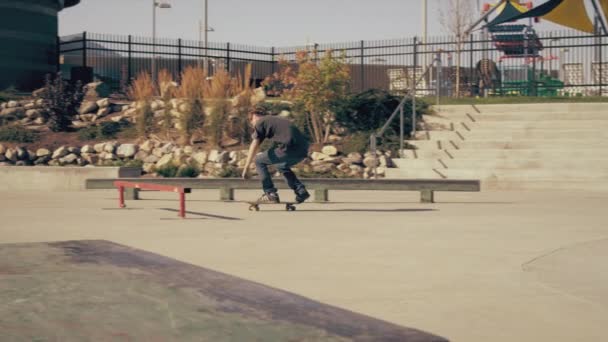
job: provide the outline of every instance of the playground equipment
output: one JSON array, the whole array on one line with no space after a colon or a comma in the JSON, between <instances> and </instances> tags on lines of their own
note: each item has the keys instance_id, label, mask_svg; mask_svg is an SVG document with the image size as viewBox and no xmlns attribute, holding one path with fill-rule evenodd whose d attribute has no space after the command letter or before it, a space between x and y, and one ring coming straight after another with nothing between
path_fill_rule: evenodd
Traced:
<instances>
[{"instance_id":1,"label":"playground equipment","mask_svg":"<svg viewBox=\"0 0 608 342\"><path fill-rule=\"evenodd\" d=\"M564 82L550 74L543 71L543 62L558 58L551 55L547 57L540 55L544 47L532 24L542 18L558 24L586 32L599 32L601 28L606 34L606 26L601 15L601 10L596 1L591 0L595 13L595 28L588 16L583 2L572 0L549 0L534 8L531 2L524 3L514 0L501 0L495 4L485 4L483 8L482 17L466 31L467 35L483 23L482 30L502 55L496 62L484 56L477 66L480 94L492 95L556 96L564 86ZM516 59L521 62L517 65L505 65L507 59ZM608 8L608 1L601 0L602 9ZM527 24L516 23L522 19L529 19ZM492 14L497 14L490 22L489 18ZM495 62L499 63L497 69L493 66ZM537 68L539 62L541 67Z\"/></svg>"}]
</instances>

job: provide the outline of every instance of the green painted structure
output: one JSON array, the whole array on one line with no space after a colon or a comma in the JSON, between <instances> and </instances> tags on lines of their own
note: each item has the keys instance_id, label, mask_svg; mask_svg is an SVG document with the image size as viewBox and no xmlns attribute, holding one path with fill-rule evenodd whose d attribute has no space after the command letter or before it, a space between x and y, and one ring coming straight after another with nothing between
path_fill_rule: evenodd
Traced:
<instances>
[{"instance_id":1,"label":"green painted structure","mask_svg":"<svg viewBox=\"0 0 608 342\"><path fill-rule=\"evenodd\" d=\"M0 90L12 86L22 90L30 90L42 85L45 75L51 73L56 71L57 57L58 13L65 8L78 4L81 0L0 0Z\"/></svg>"}]
</instances>

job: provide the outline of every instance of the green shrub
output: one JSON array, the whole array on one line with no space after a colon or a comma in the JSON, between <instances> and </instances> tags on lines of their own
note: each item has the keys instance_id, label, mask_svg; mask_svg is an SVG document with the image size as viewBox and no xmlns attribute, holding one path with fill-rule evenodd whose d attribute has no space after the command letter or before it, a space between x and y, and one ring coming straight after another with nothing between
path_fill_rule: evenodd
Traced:
<instances>
[{"instance_id":1,"label":"green shrub","mask_svg":"<svg viewBox=\"0 0 608 342\"><path fill-rule=\"evenodd\" d=\"M200 171L196 166L192 165L186 165L186 166L179 168L176 174L176 177L187 178L193 178L197 177L200 173Z\"/></svg>"},{"instance_id":2,"label":"green shrub","mask_svg":"<svg viewBox=\"0 0 608 342\"><path fill-rule=\"evenodd\" d=\"M239 171L236 167L230 166L228 166L228 167L217 172L216 176L219 177L224 178L228 178L239 177L240 175Z\"/></svg>"},{"instance_id":3,"label":"green shrub","mask_svg":"<svg viewBox=\"0 0 608 342\"><path fill-rule=\"evenodd\" d=\"M361 131L368 132L377 130L383 126L398 106L402 98L391 94L387 91L376 89L371 89L348 97L336 106L336 120L339 125L347 128L353 132ZM412 102L409 98L404 105L404 130L407 135L412 129L411 115L412 111ZM422 114L428 110L428 104L419 100L416 103L417 117L421 118ZM389 127L394 133L398 133L400 121L398 116L394 118Z\"/></svg>"},{"instance_id":4,"label":"green shrub","mask_svg":"<svg viewBox=\"0 0 608 342\"><path fill-rule=\"evenodd\" d=\"M24 128L18 127L4 127L0 129L0 141L7 142L25 143L29 143L33 142L37 140L37 135L31 131Z\"/></svg>"},{"instance_id":5,"label":"green shrub","mask_svg":"<svg viewBox=\"0 0 608 342\"><path fill-rule=\"evenodd\" d=\"M68 82L63 80L59 72L54 79L49 75L47 75L43 91L38 95L43 101L42 107L44 111L48 116L48 125L51 130L57 132L63 132L69 130L71 126L72 117L77 111L83 101L84 93L79 82L72 86Z\"/></svg>"},{"instance_id":6,"label":"green shrub","mask_svg":"<svg viewBox=\"0 0 608 342\"><path fill-rule=\"evenodd\" d=\"M178 171L178 167L175 165L171 163L167 164L162 167L157 169L156 172L159 175L166 178L172 178L176 176Z\"/></svg>"},{"instance_id":7,"label":"green shrub","mask_svg":"<svg viewBox=\"0 0 608 342\"><path fill-rule=\"evenodd\" d=\"M81 129L78 135L80 140L84 140L109 139L113 139L117 137L119 133L128 130L135 130L130 123L126 122L102 122L100 124Z\"/></svg>"},{"instance_id":8,"label":"green shrub","mask_svg":"<svg viewBox=\"0 0 608 342\"><path fill-rule=\"evenodd\" d=\"M372 133L364 132L357 132L344 138L342 148L342 152L345 154L351 153L353 152L364 153L369 150L370 134Z\"/></svg>"}]
</instances>

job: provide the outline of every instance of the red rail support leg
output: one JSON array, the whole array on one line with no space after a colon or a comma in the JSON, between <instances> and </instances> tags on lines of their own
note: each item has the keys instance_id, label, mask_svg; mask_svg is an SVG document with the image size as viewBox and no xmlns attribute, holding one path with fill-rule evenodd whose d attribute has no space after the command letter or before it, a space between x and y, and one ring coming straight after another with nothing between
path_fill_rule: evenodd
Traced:
<instances>
[{"instance_id":1,"label":"red rail support leg","mask_svg":"<svg viewBox=\"0 0 608 342\"><path fill-rule=\"evenodd\" d=\"M185 218L185 195L184 191L180 191L179 193L180 207L179 215L181 218Z\"/></svg>"},{"instance_id":2,"label":"red rail support leg","mask_svg":"<svg viewBox=\"0 0 608 342\"><path fill-rule=\"evenodd\" d=\"M125 208L124 195L124 187L120 186L119 188L118 186L119 196L119 207L121 208Z\"/></svg>"}]
</instances>

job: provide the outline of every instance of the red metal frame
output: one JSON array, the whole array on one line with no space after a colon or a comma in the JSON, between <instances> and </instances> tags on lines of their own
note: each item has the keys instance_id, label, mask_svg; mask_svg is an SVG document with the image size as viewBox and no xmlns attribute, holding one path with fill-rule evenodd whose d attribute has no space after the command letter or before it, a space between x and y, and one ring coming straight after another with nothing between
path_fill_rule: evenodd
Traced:
<instances>
[{"instance_id":1,"label":"red metal frame","mask_svg":"<svg viewBox=\"0 0 608 342\"><path fill-rule=\"evenodd\" d=\"M119 194L119 208L125 208L126 206L124 202L124 188L131 188L145 190L163 191L170 192L174 192L179 194L180 205L179 216L185 219L185 193L190 193L190 188L186 188L177 186L146 183L136 182L118 181L114 181L114 186L118 188Z\"/></svg>"}]
</instances>

